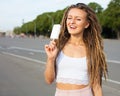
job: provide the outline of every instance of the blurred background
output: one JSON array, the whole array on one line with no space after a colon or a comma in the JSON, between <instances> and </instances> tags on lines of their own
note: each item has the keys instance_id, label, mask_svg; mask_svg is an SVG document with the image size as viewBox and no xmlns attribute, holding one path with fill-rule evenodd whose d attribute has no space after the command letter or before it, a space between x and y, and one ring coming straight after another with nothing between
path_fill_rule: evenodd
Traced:
<instances>
[{"instance_id":1,"label":"blurred background","mask_svg":"<svg viewBox=\"0 0 120 96\"><path fill-rule=\"evenodd\" d=\"M42 35L42 36L49 37L50 35L53 24L59 24L61 21L63 14L64 11L69 5L78 3L79 2L81 1L78 0L68 0L70 1L62 0L53 0L49 1L45 0L37 0L33 2L32 0L10 0L12 1L5 0L1 0L0 7L0 14L1 12L0 19L0 36L3 35L3 36L5 35L13 37L23 36L32 37L38 37ZM84 3L91 7L96 13L98 17L100 23L102 27L102 34L103 38L107 38L118 39L120 38L120 0L101 0L103 1L97 0L85 0L81 2Z\"/></svg>"},{"instance_id":2,"label":"blurred background","mask_svg":"<svg viewBox=\"0 0 120 96\"><path fill-rule=\"evenodd\" d=\"M120 74L119 76L120 70L120 0L81 0L83 1L77 0L22 0L0 0L0 96L54 96L55 88L55 82L51 85L47 85L45 82L44 77L44 72L46 61L46 55L44 49L44 45L49 43L50 42L50 38L49 37L51 33L53 25L56 24L60 24L63 14L65 10L69 5L79 3L84 3L91 7L96 12L97 16L102 28L102 32L101 34L103 38L104 42L104 49L108 66L108 72L109 74L106 82L103 77L103 96L120 96Z\"/></svg>"}]
</instances>

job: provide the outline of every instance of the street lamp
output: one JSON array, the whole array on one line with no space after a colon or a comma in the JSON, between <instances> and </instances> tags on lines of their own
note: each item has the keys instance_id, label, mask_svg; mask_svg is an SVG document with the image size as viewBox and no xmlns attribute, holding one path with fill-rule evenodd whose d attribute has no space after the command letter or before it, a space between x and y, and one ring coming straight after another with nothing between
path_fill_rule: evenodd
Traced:
<instances>
[{"instance_id":1,"label":"street lamp","mask_svg":"<svg viewBox=\"0 0 120 96\"><path fill-rule=\"evenodd\" d=\"M36 36L36 22L34 22L34 39Z\"/></svg>"},{"instance_id":2,"label":"street lamp","mask_svg":"<svg viewBox=\"0 0 120 96\"><path fill-rule=\"evenodd\" d=\"M51 18L52 22L52 28L54 24L54 21L51 15L47 14L48 17Z\"/></svg>"},{"instance_id":3,"label":"street lamp","mask_svg":"<svg viewBox=\"0 0 120 96\"><path fill-rule=\"evenodd\" d=\"M26 34L27 36L27 23L25 26ZM24 19L22 20L23 26L25 24Z\"/></svg>"}]
</instances>

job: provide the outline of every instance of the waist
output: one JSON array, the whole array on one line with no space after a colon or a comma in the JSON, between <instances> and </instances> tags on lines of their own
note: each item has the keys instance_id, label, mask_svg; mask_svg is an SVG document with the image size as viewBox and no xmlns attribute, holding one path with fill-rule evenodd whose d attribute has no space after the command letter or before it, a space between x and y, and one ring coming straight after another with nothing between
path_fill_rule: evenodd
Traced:
<instances>
[{"instance_id":1,"label":"waist","mask_svg":"<svg viewBox=\"0 0 120 96\"><path fill-rule=\"evenodd\" d=\"M76 79L72 77L73 78L69 78L67 77L68 78L62 77L58 77L57 75L56 82L59 83L68 84L81 85L88 85L89 83L88 79L84 79L82 78L80 79Z\"/></svg>"},{"instance_id":2,"label":"waist","mask_svg":"<svg viewBox=\"0 0 120 96\"><path fill-rule=\"evenodd\" d=\"M58 89L67 90L72 90L81 89L87 87L89 85L82 85L70 84L58 83L56 85Z\"/></svg>"}]
</instances>

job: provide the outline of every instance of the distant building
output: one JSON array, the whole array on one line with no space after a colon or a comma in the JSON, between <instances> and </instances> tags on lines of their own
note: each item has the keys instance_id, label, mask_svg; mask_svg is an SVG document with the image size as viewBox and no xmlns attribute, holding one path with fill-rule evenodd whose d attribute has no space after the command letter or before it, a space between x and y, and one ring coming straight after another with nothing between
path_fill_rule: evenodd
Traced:
<instances>
[{"instance_id":1,"label":"distant building","mask_svg":"<svg viewBox=\"0 0 120 96\"><path fill-rule=\"evenodd\" d=\"M8 31L4 31L0 30L0 37L6 37L4 36L11 37L12 37L13 39L14 35L13 31L9 30Z\"/></svg>"},{"instance_id":2,"label":"distant building","mask_svg":"<svg viewBox=\"0 0 120 96\"><path fill-rule=\"evenodd\" d=\"M6 36L9 37L13 38L15 36L13 32L14 31L9 30L7 31L6 32Z\"/></svg>"},{"instance_id":3,"label":"distant building","mask_svg":"<svg viewBox=\"0 0 120 96\"><path fill-rule=\"evenodd\" d=\"M4 37L6 34L6 32L0 30L0 37Z\"/></svg>"}]
</instances>

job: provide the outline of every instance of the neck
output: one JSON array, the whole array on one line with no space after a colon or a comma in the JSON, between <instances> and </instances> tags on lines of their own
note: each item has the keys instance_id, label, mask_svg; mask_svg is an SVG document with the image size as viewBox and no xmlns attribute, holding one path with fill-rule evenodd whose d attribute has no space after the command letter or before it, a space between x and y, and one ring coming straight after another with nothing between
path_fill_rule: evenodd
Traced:
<instances>
[{"instance_id":1,"label":"neck","mask_svg":"<svg viewBox=\"0 0 120 96\"><path fill-rule=\"evenodd\" d=\"M69 40L69 43L76 45L80 45L84 44L83 39L82 37L78 37L80 38L72 36L71 36Z\"/></svg>"}]
</instances>

